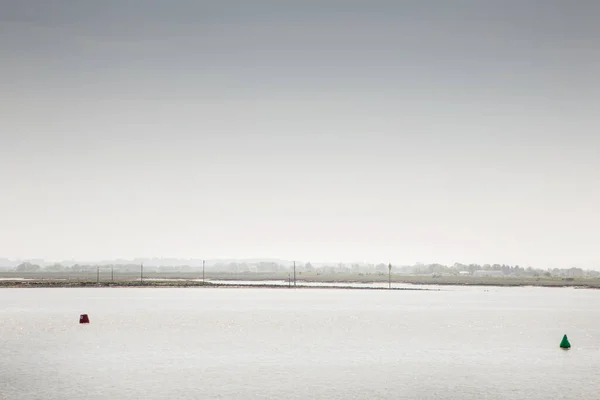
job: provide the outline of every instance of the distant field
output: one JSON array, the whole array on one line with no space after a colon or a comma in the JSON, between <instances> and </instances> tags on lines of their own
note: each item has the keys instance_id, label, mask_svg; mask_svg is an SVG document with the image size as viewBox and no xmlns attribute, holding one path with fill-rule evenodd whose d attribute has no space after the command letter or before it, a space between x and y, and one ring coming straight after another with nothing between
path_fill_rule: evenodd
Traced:
<instances>
[{"instance_id":1,"label":"distant field","mask_svg":"<svg viewBox=\"0 0 600 400\"><path fill-rule=\"evenodd\" d=\"M535 277L484 277L462 276L437 276L392 274L391 279L393 283L400 283L420 285L468 285L491 286L518 286L575 287L600 288L600 278L575 278L568 280L561 278ZM72 286L75 282L92 284L96 283L98 277L96 271L76 273L70 272L38 272L34 273L12 272L0 272L0 286L19 286L18 280L31 280L47 282L52 281L52 286L60 286L61 282L66 286ZM361 274L345 273L325 274L313 272L299 272L296 276L297 282L349 283L354 282L359 283L388 282L388 274ZM148 272L143 274L147 285L152 282L152 286L162 286L201 285L202 271L191 272ZM287 280L292 277L287 272L273 273L226 273L206 272L205 277L207 281L216 280L261 281L280 280ZM128 282L134 286L140 279L140 274L132 272L120 272L115 270L113 277L109 268L101 268L99 278L100 283L109 283L113 281L121 286ZM154 282L158 279L177 280L179 282Z\"/></svg>"}]
</instances>

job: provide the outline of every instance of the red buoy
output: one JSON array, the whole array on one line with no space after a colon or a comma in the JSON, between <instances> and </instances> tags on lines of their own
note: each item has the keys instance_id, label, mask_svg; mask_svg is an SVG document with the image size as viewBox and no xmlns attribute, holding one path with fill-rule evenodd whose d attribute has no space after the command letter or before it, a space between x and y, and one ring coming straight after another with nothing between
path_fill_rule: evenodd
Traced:
<instances>
[{"instance_id":1,"label":"red buoy","mask_svg":"<svg viewBox=\"0 0 600 400\"><path fill-rule=\"evenodd\" d=\"M81 324L85 323L89 323L89 318L87 314L81 314L80 316L79 323Z\"/></svg>"}]
</instances>

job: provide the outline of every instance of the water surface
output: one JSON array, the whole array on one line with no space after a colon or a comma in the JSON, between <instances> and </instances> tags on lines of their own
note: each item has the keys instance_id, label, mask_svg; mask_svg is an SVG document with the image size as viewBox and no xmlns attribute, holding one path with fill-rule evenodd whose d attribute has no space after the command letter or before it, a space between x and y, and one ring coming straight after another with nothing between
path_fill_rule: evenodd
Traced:
<instances>
[{"instance_id":1,"label":"water surface","mask_svg":"<svg viewBox=\"0 0 600 400\"><path fill-rule=\"evenodd\" d=\"M600 390L597 371L600 366L600 291L582 289L445 287L438 291L402 291L318 289L200 288L72 288L0 289L0 399L199 399L350 399L596 399ZM574 349L565 352L557 348L564 332L568 334ZM91 325L78 325L79 313L89 313Z\"/></svg>"}]
</instances>

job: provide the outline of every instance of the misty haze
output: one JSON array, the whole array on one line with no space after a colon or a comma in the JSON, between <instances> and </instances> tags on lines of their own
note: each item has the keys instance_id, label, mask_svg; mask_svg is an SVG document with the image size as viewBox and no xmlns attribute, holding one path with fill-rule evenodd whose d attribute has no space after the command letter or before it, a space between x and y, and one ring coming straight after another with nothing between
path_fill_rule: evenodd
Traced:
<instances>
[{"instance_id":1,"label":"misty haze","mask_svg":"<svg viewBox=\"0 0 600 400\"><path fill-rule=\"evenodd\" d=\"M600 104L600 2L519 0L278 1L130 0L79 1L1 0L0 5L0 277L0 399L283 399L501 399L596 398L600 388L595 375L600 338L598 227L600 223L600 143L598 111Z\"/></svg>"}]
</instances>

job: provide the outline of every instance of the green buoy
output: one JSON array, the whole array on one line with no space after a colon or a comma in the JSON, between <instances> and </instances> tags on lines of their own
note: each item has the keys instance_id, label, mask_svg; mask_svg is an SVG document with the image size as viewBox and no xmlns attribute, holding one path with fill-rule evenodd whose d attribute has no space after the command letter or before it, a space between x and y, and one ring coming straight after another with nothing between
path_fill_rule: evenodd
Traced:
<instances>
[{"instance_id":1,"label":"green buoy","mask_svg":"<svg viewBox=\"0 0 600 400\"><path fill-rule=\"evenodd\" d=\"M568 339L566 334L565 334L562 339L561 343L560 344L560 348L565 349L570 349L571 345Z\"/></svg>"}]
</instances>

